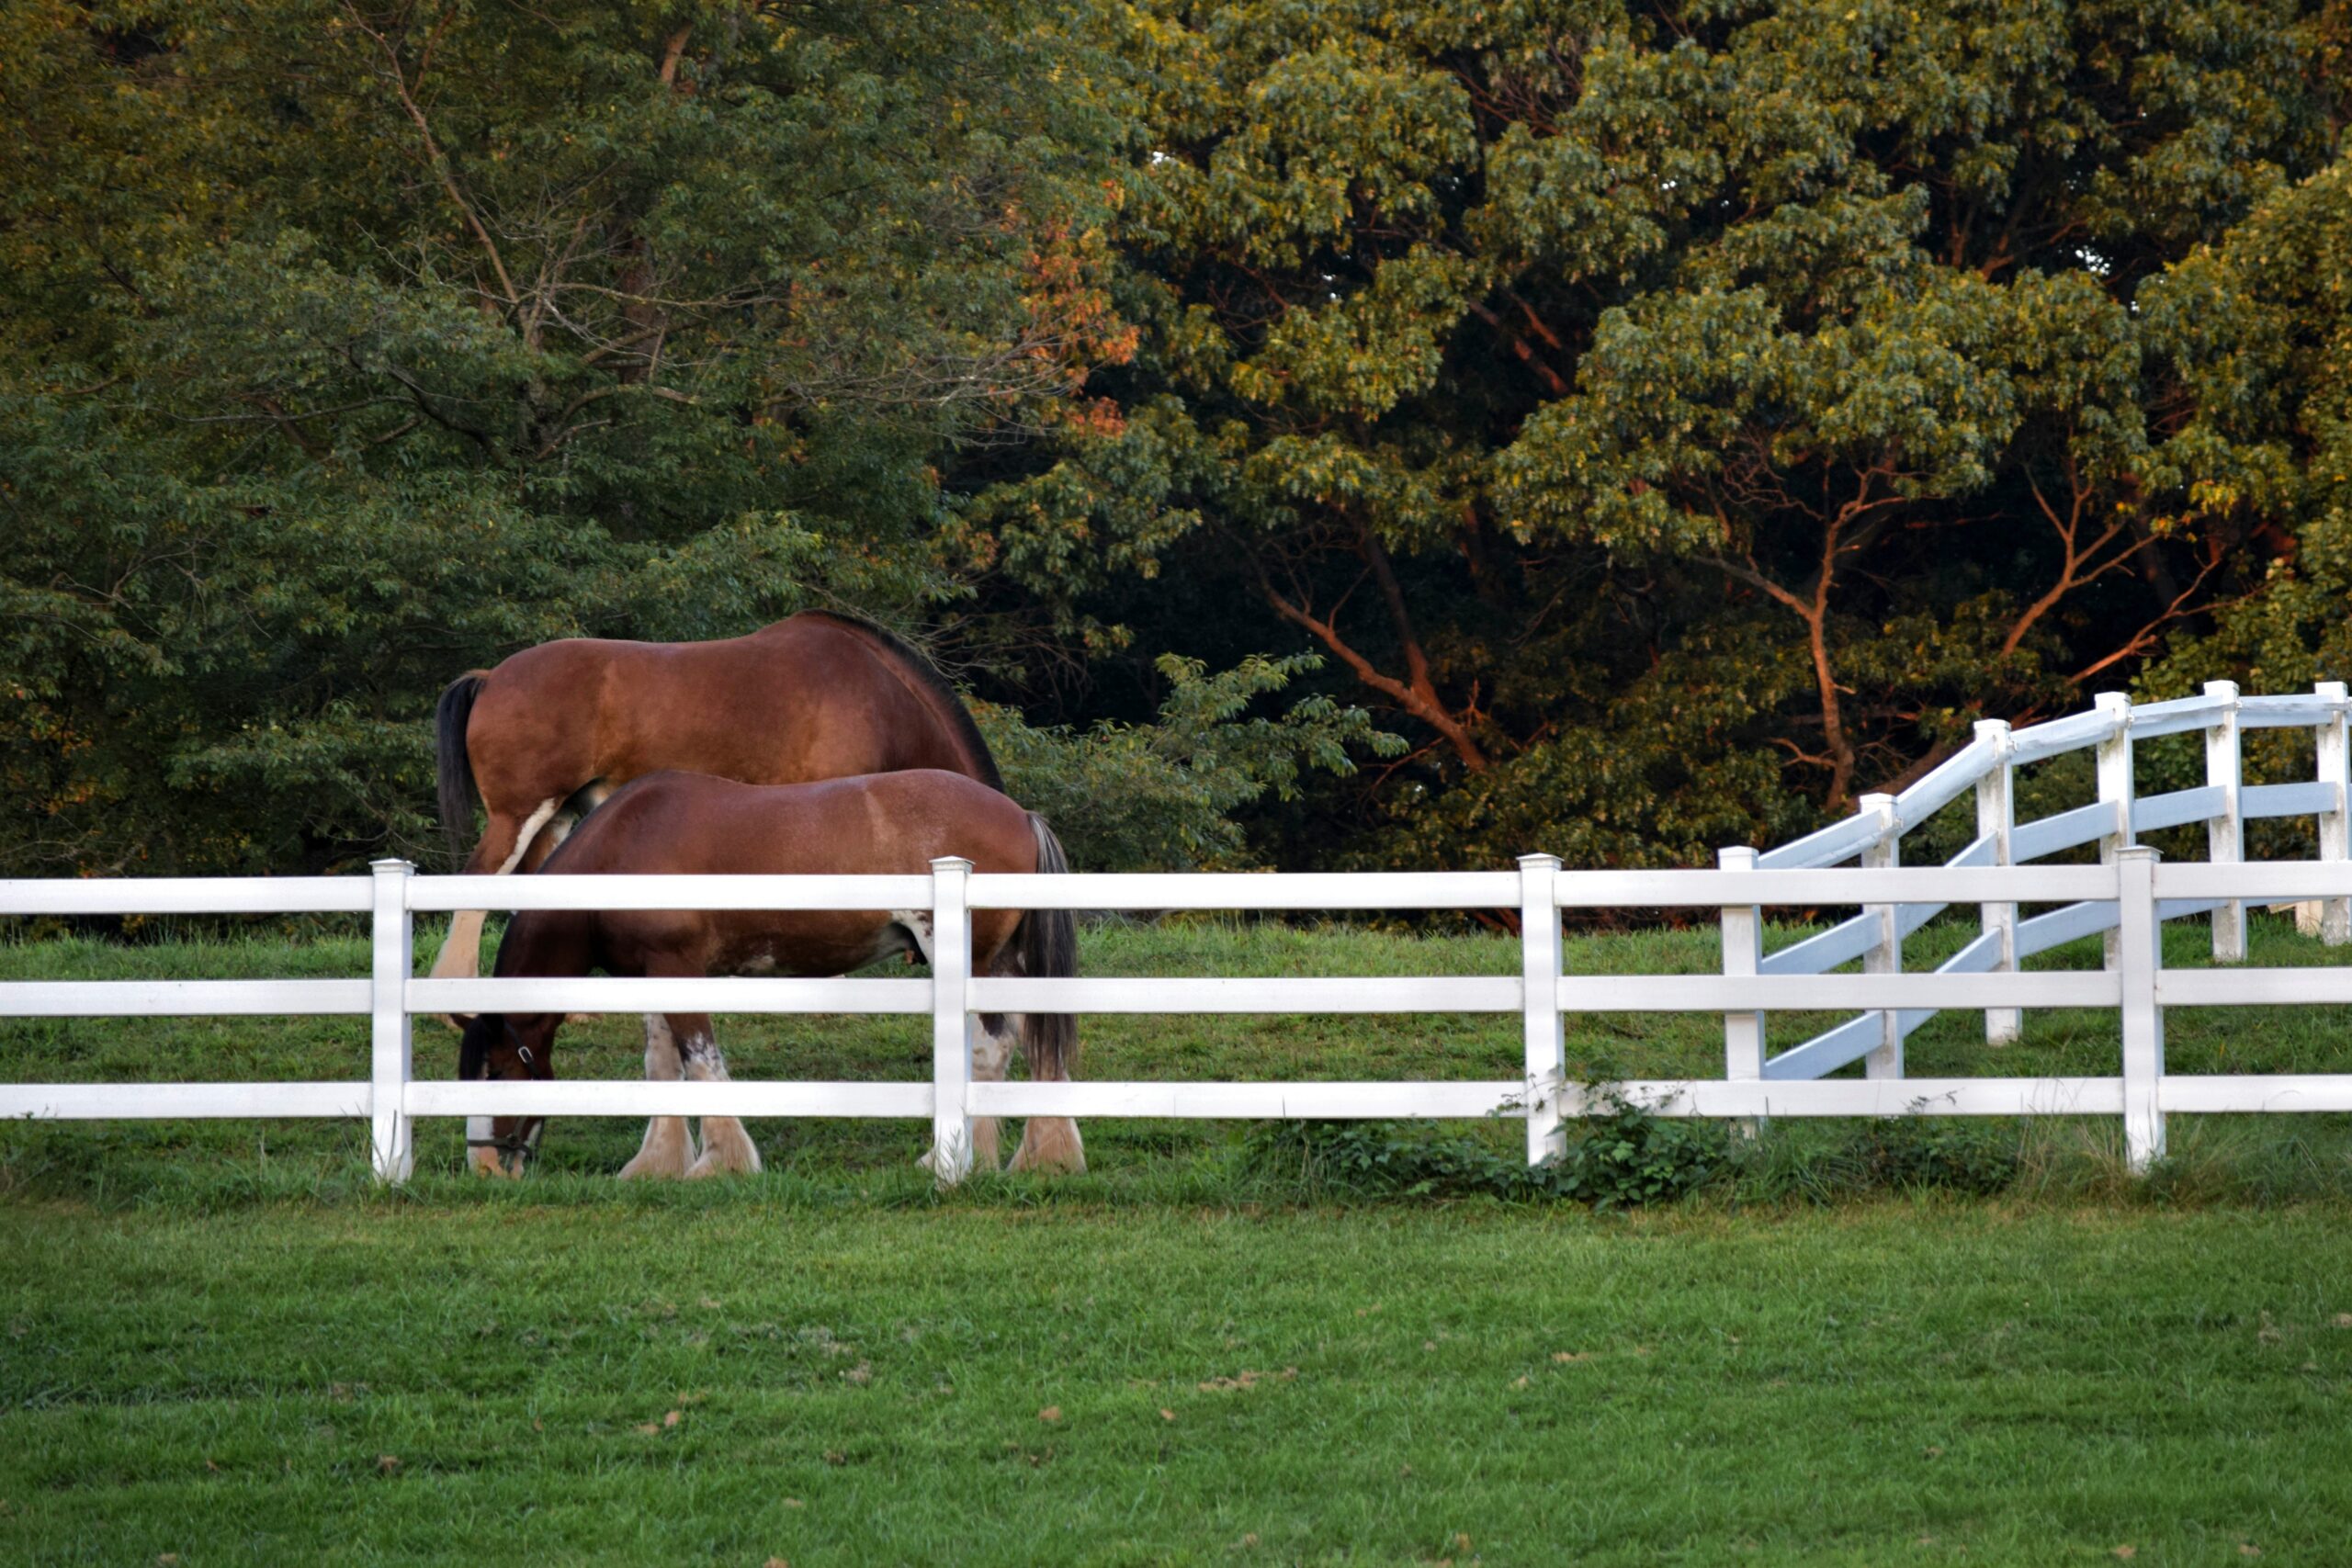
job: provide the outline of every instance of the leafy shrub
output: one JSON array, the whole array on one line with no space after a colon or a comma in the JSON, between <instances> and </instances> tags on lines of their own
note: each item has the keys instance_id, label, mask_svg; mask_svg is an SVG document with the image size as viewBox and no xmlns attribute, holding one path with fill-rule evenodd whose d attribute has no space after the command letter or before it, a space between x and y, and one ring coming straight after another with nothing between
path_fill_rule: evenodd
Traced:
<instances>
[{"instance_id":1,"label":"leafy shrub","mask_svg":"<svg viewBox=\"0 0 2352 1568\"><path fill-rule=\"evenodd\" d=\"M1570 1124L1564 1151L1533 1174L1554 1195L1588 1202L1599 1210L1675 1201L1704 1185L1725 1167L1727 1134L1724 1123L1658 1117L1641 1107L1617 1098L1605 1114Z\"/></svg>"},{"instance_id":2,"label":"leafy shrub","mask_svg":"<svg viewBox=\"0 0 2352 1568\"><path fill-rule=\"evenodd\" d=\"M1155 724L1101 722L1086 729L1030 727L1012 710L977 701L970 705L1014 798L1050 819L1076 865L1085 871L1169 871L1238 866L1248 861L1236 811L1266 796L1295 799L1306 773L1352 773L1356 750L1391 758L1405 749L1401 739L1375 728L1367 712L1315 694L1297 699L1275 717L1250 713L1258 699L1283 692L1295 676L1319 669L1319 656L1248 657L1232 669L1211 674L1201 661L1165 654L1157 664L1170 686Z\"/></svg>"},{"instance_id":3,"label":"leafy shrub","mask_svg":"<svg viewBox=\"0 0 2352 1568\"><path fill-rule=\"evenodd\" d=\"M1727 1134L1719 1123L1659 1118L1641 1108L1618 1100L1604 1113L1568 1123L1564 1153L1538 1167L1528 1166L1515 1144L1507 1149L1479 1135L1385 1122L1322 1122L1261 1124L1245 1136L1242 1159L1250 1174L1301 1182L1309 1189L1371 1197L1490 1197L1510 1201L1564 1199L1606 1209L1673 1201L1700 1188L1724 1169Z\"/></svg>"}]
</instances>

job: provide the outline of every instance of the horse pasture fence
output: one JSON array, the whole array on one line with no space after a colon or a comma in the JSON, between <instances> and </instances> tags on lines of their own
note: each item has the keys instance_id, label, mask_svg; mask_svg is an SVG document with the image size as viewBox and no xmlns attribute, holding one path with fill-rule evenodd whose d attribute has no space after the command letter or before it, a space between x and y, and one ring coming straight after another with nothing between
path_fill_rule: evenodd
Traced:
<instances>
[{"instance_id":1,"label":"horse pasture fence","mask_svg":"<svg viewBox=\"0 0 2352 1568\"><path fill-rule=\"evenodd\" d=\"M2326 941L2352 939L2352 859L2347 859L2346 694L2340 682L2292 696L2245 697L2220 682L2192 699L2141 705L2105 696L2092 711L2020 730L1988 721L1968 746L1899 795L1864 796L1856 817L1770 852L1726 849L1716 870L1570 871L1540 853L1502 873L977 874L960 859L899 876L420 876L403 861L377 862L370 877L0 880L0 915L357 914L371 917L371 971L365 978L0 982L0 1017L319 1015L368 1020L370 1076L344 1082L0 1084L0 1115L48 1119L337 1117L368 1120L374 1170L388 1182L412 1174L413 1123L425 1117L684 1115L873 1117L930 1120L937 1177L951 1184L968 1171L972 1116L1522 1119L1532 1163L1559 1151L1564 1122L1622 1099L1669 1116L2066 1115L2120 1117L2135 1168L2161 1155L2168 1113L2352 1111L2352 1075L2166 1075L2162 1040L2166 1008L2352 1003L2352 969L2243 969L2246 901L2320 900ZM980 1013L1521 1014L1524 1071L1513 1079L1419 1082L977 1081L972 1076L971 1020ZM1510 910L1520 924L1520 975L1030 978L972 974L970 910ZM483 908L928 909L935 919L929 978L428 978L414 975L415 915ZM417 1014L492 1011L927 1014L933 1043L928 1081L471 1081L415 1077L411 1026ZM2014 1038L2025 1010L2110 1009L2117 1014L2117 1072L2100 1077L1905 1077L1903 1042L1937 1010L1982 1011L1991 1040ZM1626 1010L1722 1014L1724 1077L1581 1085L1566 1077L1565 1018ZM1674 907L1715 911L1724 935L1720 976L1564 974L1562 910ZM2097 751L2098 801L2032 823L2014 820L2016 769L2086 748ZM2238 754L2244 729L2290 725L2316 731L2317 776L2304 783L2245 785ZM2132 794L2132 740L2202 730L2209 771L2203 786L2143 798ZM1902 836L1973 789L1977 835L1944 865L1901 866ZM1979 934L1933 972L1904 972L1902 940L1948 907L1974 905ZM2245 863L2244 822L2295 815L2316 819L2316 859ZM2207 914L2218 968L2165 968L2158 941L2162 921ZM1767 954L1763 909L1853 907L1860 914ZM1850 1021L1771 1055L1766 1020L1775 1011L1849 1010ZM2026 971L2022 961L2064 942L2109 932L2104 968ZM2203 822L2208 858L2165 865L2138 834ZM2042 865L2032 861L2096 841L2101 864ZM1826 1077L1860 1060L1862 1077Z\"/></svg>"}]
</instances>

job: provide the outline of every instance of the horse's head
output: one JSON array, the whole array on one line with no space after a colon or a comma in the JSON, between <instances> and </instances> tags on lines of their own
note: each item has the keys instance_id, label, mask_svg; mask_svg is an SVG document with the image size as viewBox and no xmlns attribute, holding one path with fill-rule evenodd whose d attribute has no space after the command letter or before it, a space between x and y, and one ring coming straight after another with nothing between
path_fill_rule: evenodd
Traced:
<instances>
[{"instance_id":1,"label":"horse's head","mask_svg":"<svg viewBox=\"0 0 2352 1568\"><path fill-rule=\"evenodd\" d=\"M552 1045L562 1014L484 1014L477 1015L467 1027L460 1043L458 1075L462 1080L552 1080ZM478 1173L520 1177L544 1130L545 1117L469 1117L467 1142L470 1165Z\"/></svg>"}]
</instances>

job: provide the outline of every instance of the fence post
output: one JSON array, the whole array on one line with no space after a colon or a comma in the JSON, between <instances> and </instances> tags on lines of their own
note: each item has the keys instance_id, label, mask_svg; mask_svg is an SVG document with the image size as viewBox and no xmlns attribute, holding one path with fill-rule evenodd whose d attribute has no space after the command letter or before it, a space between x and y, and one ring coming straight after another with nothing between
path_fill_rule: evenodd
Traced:
<instances>
[{"instance_id":1,"label":"fence post","mask_svg":"<svg viewBox=\"0 0 2352 1568\"><path fill-rule=\"evenodd\" d=\"M2129 714L2131 705L2128 694L2109 692L2096 694L2093 706L2099 711L2121 710L2115 732L2097 744L2096 758L2098 801L2114 807L2117 820L2114 829L2099 839L2100 863L2115 863L2121 850L2135 843L2132 818L2133 801L2133 752ZM2120 928L2110 928L2104 939L2104 967L2112 970L2119 966Z\"/></svg>"},{"instance_id":2,"label":"fence post","mask_svg":"<svg viewBox=\"0 0 2352 1568\"><path fill-rule=\"evenodd\" d=\"M2121 1065L2124 1094L2124 1128L2128 1165L2134 1172L2144 1172L2165 1151L2165 1120L2159 1105L2159 1086L2164 1071L2163 1013L2156 1001L2156 976L2161 963L2160 932L2153 890L2153 873L2159 852L2149 846L2128 846L2118 852Z\"/></svg>"},{"instance_id":3,"label":"fence post","mask_svg":"<svg viewBox=\"0 0 2352 1568\"><path fill-rule=\"evenodd\" d=\"M1880 836L1861 852L1860 863L1866 869L1891 868L1899 864L1900 823L1896 815L1894 795L1871 793L1859 798L1858 810L1863 814L1876 813L1880 819ZM1876 942L1863 955L1863 972L1868 975L1890 975L1901 973L1902 956L1898 906L1890 904L1866 907L1865 912L1875 918L1878 926ZM1865 1058L1865 1077L1874 1079L1903 1077L1903 1041L1900 1011L1889 1009L1879 1012L1880 1043Z\"/></svg>"},{"instance_id":4,"label":"fence post","mask_svg":"<svg viewBox=\"0 0 2352 1568\"><path fill-rule=\"evenodd\" d=\"M934 1179L941 1188L956 1186L969 1173L972 1157L967 1091L971 1075L971 1044L967 989L971 968L971 938L967 887L972 862L950 855L931 862L933 885L932 961L933 978L933 1140L931 1157Z\"/></svg>"},{"instance_id":5,"label":"fence post","mask_svg":"<svg viewBox=\"0 0 2352 1568\"><path fill-rule=\"evenodd\" d=\"M2331 718L2316 728L2317 779L2334 789L2334 806L2317 819L2320 860L2341 862L2352 857L2352 802L2347 802L2347 786L2352 786L2352 750L2347 750L2346 684L2341 682L2316 682L2314 692L2334 705ZM2352 942L2352 898L2336 897L2321 900L2319 936L2329 946Z\"/></svg>"},{"instance_id":6,"label":"fence post","mask_svg":"<svg viewBox=\"0 0 2352 1568\"><path fill-rule=\"evenodd\" d=\"M2204 694L2225 701L2221 720L2204 731L2208 785L2220 788L2222 795L2222 810L2208 821L2208 860L2211 864L2238 863L2244 860L2242 803L2243 774L2238 686L2233 681L2206 682ZM2244 900L2230 900L2211 911L2211 955L2214 963L2232 964L2245 961L2246 934Z\"/></svg>"},{"instance_id":7,"label":"fence post","mask_svg":"<svg viewBox=\"0 0 2352 1568\"><path fill-rule=\"evenodd\" d=\"M1562 964L1561 918L1555 886L1561 862L1549 853L1520 856L1527 1156L1532 1167L1564 1150L1561 1111L1565 1075L1564 1034L1558 999Z\"/></svg>"},{"instance_id":8,"label":"fence post","mask_svg":"<svg viewBox=\"0 0 2352 1568\"><path fill-rule=\"evenodd\" d=\"M1992 719L1976 722L1974 735L1993 750L1993 764L1976 784L1977 835L1993 840L1995 866L2008 867L2014 863L2012 840L2015 823L2011 726L2007 720ZM2016 942L2017 905L2014 901L1980 905L1980 928L1983 933L1998 938L1992 973L2015 973L2017 966ZM1985 1039L1992 1046L2013 1043L2021 1037L2021 1010L2007 1008L1984 1010Z\"/></svg>"},{"instance_id":9,"label":"fence post","mask_svg":"<svg viewBox=\"0 0 2352 1568\"><path fill-rule=\"evenodd\" d=\"M413 1066L411 1026L404 992L413 969L413 922L405 900L413 865L404 860L389 859L373 862L370 1114L372 1167L378 1181L401 1184L411 1177L413 1163L413 1127L404 1105Z\"/></svg>"},{"instance_id":10,"label":"fence post","mask_svg":"<svg viewBox=\"0 0 2352 1568\"><path fill-rule=\"evenodd\" d=\"M1762 1011L1728 1012L1724 1016L1726 1081L1761 1081L1766 1055L1766 1020ZM1721 909L1722 968L1726 977L1750 977L1759 973L1761 933L1760 909L1754 906L1726 906ZM1732 847L1718 851L1718 868L1727 871L1753 871L1758 854L1752 847ZM1752 1135L1762 1126L1762 1117L1736 1118L1732 1125L1739 1132Z\"/></svg>"}]
</instances>

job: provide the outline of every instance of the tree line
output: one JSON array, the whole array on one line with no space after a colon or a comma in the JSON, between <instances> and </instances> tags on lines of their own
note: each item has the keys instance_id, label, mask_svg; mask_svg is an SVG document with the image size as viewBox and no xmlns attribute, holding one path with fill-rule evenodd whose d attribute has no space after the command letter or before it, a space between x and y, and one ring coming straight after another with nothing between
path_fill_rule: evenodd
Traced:
<instances>
[{"instance_id":1,"label":"tree line","mask_svg":"<svg viewBox=\"0 0 2352 1568\"><path fill-rule=\"evenodd\" d=\"M1668 864L1791 835L1932 765L1986 716L2030 722L2120 686L2168 696L2220 675L2278 690L2352 667L2352 169L2343 153L2351 11L2337 4L580 4L551 12L483 0L201 0L171 7L7 0L0 57L0 874L298 870L429 845L431 698L450 676L552 636L724 637L811 604L854 608L921 637L971 695L1018 795L1057 818L1080 864L1488 864L1539 847L1582 864Z\"/></svg>"}]
</instances>

